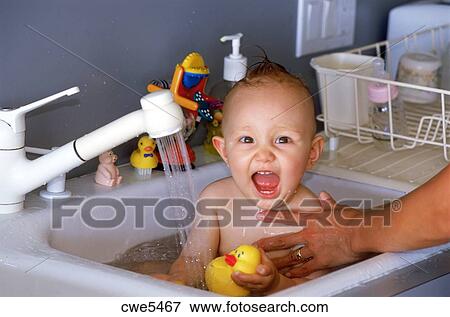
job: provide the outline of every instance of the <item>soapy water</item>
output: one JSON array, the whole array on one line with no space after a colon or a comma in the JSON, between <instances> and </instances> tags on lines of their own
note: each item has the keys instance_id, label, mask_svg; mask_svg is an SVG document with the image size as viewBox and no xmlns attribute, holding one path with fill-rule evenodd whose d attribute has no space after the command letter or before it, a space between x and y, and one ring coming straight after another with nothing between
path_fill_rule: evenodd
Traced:
<instances>
[{"instance_id":1,"label":"soapy water","mask_svg":"<svg viewBox=\"0 0 450 317\"><path fill-rule=\"evenodd\" d=\"M186 210L181 207L174 206L165 209L165 215L172 220L180 220L176 235L161 239L143 243L128 250L123 254L117 257L115 261L108 264L121 268L144 274L162 273L167 274L171 265L178 257L181 253L183 247L187 242L187 233L181 221L187 217L194 217L195 215L188 215ZM182 133L178 132L179 133L156 139L163 166L169 193L169 197L186 199L195 204L196 200L191 169L191 165ZM199 257L186 258L186 275L193 281L192 286L202 289L206 289L206 284L204 280L204 268L201 264Z\"/></svg>"}]
</instances>

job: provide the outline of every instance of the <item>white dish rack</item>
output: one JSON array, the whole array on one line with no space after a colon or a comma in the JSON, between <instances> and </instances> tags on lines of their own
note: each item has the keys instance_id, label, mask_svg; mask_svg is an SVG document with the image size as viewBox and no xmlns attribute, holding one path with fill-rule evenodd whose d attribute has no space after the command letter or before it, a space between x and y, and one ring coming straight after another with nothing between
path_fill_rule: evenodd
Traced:
<instances>
[{"instance_id":1,"label":"white dish rack","mask_svg":"<svg viewBox=\"0 0 450 317\"><path fill-rule=\"evenodd\" d=\"M329 107L326 93L321 92L322 113L316 118L324 124L324 133L329 139L329 150L315 170L344 178L365 177L362 182L408 191L425 182L446 166L450 158L449 152L450 144L450 91L441 89L422 86L391 80L380 79L351 72L322 67L316 67L317 75L321 82L321 89L326 89L336 81L344 78L353 81L354 106L355 124L336 122L328 117ZM368 123L360 124L360 115L361 107L359 99L361 95L361 81L385 83L390 93L390 86L404 87L438 94L437 103L424 105L404 103L408 134L396 134L372 129ZM395 54L413 51L432 52L441 56L450 42L450 23L418 32L395 41L384 41L351 50L345 53L382 57L385 61L388 73L392 68L390 58L393 50L397 50ZM387 135L390 139L390 151L377 149L373 143L373 133ZM389 131L398 131L394 126L395 122L392 117L392 105L389 100ZM401 147L396 146L396 139L406 140ZM333 81L327 82L330 77L337 78ZM391 78L395 78L395 74L391 74ZM359 175L352 175L355 171Z\"/></svg>"}]
</instances>

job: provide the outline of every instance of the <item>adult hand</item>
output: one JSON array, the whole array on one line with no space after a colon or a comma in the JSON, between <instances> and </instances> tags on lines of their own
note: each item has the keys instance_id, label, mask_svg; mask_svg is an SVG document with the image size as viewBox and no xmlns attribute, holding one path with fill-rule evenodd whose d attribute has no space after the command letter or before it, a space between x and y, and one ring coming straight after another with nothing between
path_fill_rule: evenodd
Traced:
<instances>
[{"instance_id":1,"label":"adult hand","mask_svg":"<svg viewBox=\"0 0 450 317\"><path fill-rule=\"evenodd\" d=\"M307 222L307 226L302 230L298 232L261 239L256 242L256 245L266 251L280 250L293 248L287 256L272 259L272 261L278 269L288 277L304 277L315 271L331 268L351 263L368 257L370 254L357 252L354 247L353 242L357 233L355 225L355 219L361 219L361 213L354 209L343 206L338 206L334 200L329 194L323 192L318 196L322 210L321 215L332 215L335 217L327 217L327 224L317 220ZM272 222L277 221L293 225L299 225L300 221L306 218L312 218L317 219L318 213L310 214L297 212L259 211L259 218L266 222ZM303 245L303 247L298 248L299 245Z\"/></svg>"}]
</instances>

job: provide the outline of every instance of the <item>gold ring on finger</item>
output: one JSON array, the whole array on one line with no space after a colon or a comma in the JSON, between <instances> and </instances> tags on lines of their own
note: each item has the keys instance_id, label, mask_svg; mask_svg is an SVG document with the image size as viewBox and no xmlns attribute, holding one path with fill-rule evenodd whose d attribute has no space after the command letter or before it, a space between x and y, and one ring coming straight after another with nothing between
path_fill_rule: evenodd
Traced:
<instances>
[{"instance_id":1,"label":"gold ring on finger","mask_svg":"<svg viewBox=\"0 0 450 317\"><path fill-rule=\"evenodd\" d=\"M304 259L301 253L302 248L300 248L296 250L295 255L296 260L300 261L304 261L302 260Z\"/></svg>"}]
</instances>

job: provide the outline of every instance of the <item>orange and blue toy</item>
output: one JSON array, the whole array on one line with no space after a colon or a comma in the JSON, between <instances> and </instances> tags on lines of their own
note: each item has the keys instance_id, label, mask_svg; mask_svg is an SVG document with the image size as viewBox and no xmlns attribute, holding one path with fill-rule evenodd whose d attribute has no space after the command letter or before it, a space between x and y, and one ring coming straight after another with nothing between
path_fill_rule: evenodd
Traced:
<instances>
[{"instance_id":1,"label":"orange and blue toy","mask_svg":"<svg viewBox=\"0 0 450 317\"><path fill-rule=\"evenodd\" d=\"M209 122L214 121L213 112L214 110L221 109L223 105L222 101L207 95L205 92L206 85L209 74L209 69L205 64L203 57L198 52L192 52L186 56L181 64L177 64L175 70L170 88L171 91L174 97L174 101L184 108L188 111L193 113L197 121L203 119ZM161 89L158 85L153 84L149 84L146 89L151 92Z\"/></svg>"}]
</instances>

